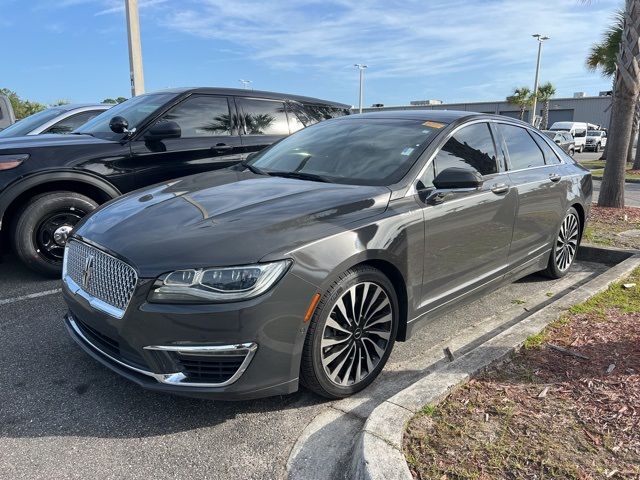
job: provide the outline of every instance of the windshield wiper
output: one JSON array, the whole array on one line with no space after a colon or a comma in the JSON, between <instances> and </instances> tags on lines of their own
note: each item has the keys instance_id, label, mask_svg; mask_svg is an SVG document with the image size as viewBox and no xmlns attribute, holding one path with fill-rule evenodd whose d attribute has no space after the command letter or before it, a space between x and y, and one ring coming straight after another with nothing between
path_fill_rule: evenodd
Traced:
<instances>
[{"instance_id":1,"label":"windshield wiper","mask_svg":"<svg viewBox=\"0 0 640 480\"><path fill-rule=\"evenodd\" d=\"M294 178L298 179L314 181L328 183L333 183L330 179L321 175L314 174L310 173L293 171L266 171L265 173L272 176L277 176L287 178Z\"/></svg>"},{"instance_id":2,"label":"windshield wiper","mask_svg":"<svg viewBox=\"0 0 640 480\"><path fill-rule=\"evenodd\" d=\"M243 167L251 171L252 173L260 175L267 175L267 172L264 171L250 164L245 161L243 161L239 164Z\"/></svg>"}]
</instances>

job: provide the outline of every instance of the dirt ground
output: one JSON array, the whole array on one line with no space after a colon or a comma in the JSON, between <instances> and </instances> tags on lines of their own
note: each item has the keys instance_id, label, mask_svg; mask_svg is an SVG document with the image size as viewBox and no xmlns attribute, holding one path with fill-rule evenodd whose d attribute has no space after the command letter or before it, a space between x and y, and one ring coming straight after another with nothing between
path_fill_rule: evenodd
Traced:
<instances>
[{"instance_id":1,"label":"dirt ground","mask_svg":"<svg viewBox=\"0 0 640 480\"><path fill-rule=\"evenodd\" d=\"M405 436L405 454L414 477L421 479L607 479L640 479L640 287L628 285L640 282L640 269L625 282L611 286L607 291L574 308L540 334L529 338L521 351L507 363L491 369L455 392L441 405L427 407L409 423Z\"/></svg>"},{"instance_id":2,"label":"dirt ground","mask_svg":"<svg viewBox=\"0 0 640 480\"><path fill-rule=\"evenodd\" d=\"M621 233L631 230L640 230L640 208L630 207L623 209L619 209L600 207L592 205L590 217L588 222L583 241L593 244L626 248L640 249L640 236L621 235Z\"/></svg>"}]
</instances>

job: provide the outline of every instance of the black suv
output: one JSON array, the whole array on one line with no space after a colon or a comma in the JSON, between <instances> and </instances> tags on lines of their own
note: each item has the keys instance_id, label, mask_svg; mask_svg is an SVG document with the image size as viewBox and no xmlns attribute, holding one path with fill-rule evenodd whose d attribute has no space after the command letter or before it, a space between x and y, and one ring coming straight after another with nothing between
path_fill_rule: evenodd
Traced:
<instances>
[{"instance_id":1,"label":"black suv","mask_svg":"<svg viewBox=\"0 0 640 480\"><path fill-rule=\"evenodd\" d=\"M60 272L66 238L78 220L101 204L131 190L183 176L226 167L244 160L247 156L304 127L322 120L349 114L348 105L306 97L251 90L208 88L166 90L135 97L98 116L69 135L43 135L36 137L19 137L0 141L0 228L5 240L11 239L15 251L26 265L41 273L56 275Z\"/></svg>"}]
</instances>

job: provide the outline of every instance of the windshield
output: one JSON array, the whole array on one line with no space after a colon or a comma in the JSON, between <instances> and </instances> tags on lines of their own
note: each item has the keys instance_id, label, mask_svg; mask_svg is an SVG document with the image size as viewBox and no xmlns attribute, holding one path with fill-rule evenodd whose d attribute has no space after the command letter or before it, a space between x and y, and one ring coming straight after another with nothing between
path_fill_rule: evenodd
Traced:
<instances>
[{"instance_id":1,"label":"windshield","mask_svg":"<svg viewBox=\"0 0 640 480\"><path fill-rule=\"evenodd\" d=\"M26 135L33 130L60 115L65 110L57 108L52 108L34 114L22 119L1 131L0 132L0 138L22 136Z\"/></svg>"},{"instance_id":2,"label":"windshield","mask_svg":"<svg viewBox=\"0 0 640 480\"><path fill-rule=\"evenodd\" d=\"M256 171L277 175L315 176L336 183L368 185L390 185L400 180L412 166L423 149L446 124L437 122L396 119L350 119L326 121L304 129L262 151L248 163Z\"/></svg>"},{"instance_id":3,"label":"windshield","mask_svg":"<svg viewBox=\"0 0 640 480\"><path fill-rule=\"evenodd\" d=\"M111 119L115 116L123 116L127 121L130 129L136 128L140 125L159 108L167 103L171 98L175 97L175 93L160 93L156 94L149 94L137 96L130 99L109 109L83 125L73 132L92 135L101 138L109 140L118 140L122 138L122 134L117 134L111 131L109 124Z\"/></svg>"},{"instance_id":4,"label":"windshield","mask_svg":"<svg viewBox=\"0 0 640 480\"><path fill-rule=\"evenodd\" d=\"M587 133L588 136L601 136L602 132L601 131L597 131L589 130Z\"/></svg>"}]
</instances>

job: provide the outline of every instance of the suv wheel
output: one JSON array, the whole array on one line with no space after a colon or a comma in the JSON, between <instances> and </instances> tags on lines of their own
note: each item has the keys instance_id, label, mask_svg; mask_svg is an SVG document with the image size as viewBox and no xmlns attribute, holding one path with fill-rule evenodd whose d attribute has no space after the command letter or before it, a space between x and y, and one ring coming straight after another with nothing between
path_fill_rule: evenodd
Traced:
<instances>
[{"instance_id":1,"label":"suv wheel","mask_svg":"<svg viewBox=\"0 0 640 480\"><path fill-rule=\"evenodd\" d=\"M548 276L555 279L563 277L568 271L576 257L579 242L581 225L579 215L575 209L571 207L564 218L556 237L550 256L548 266L544 273Z\"/></svg>"},{"instance_id":2,"label":"suv wheel","mask_svg":"<svg viewBox=\"0 0 640 480\"><path fill-rule=\"evenodd\" d=\"M569 153L569 155L573 157L575 154L575 150L574 148L570 148Z\"/></svg>"},{"instance_id":3,"label":"suv wheel","mask_svg":"<svg viewBox=\"0 0 640 480\"><path fill-rule=\"evenodd\" d=\"M360 391L371 383L383 368L392 350L397 332L399 319L398 301L394 288L386 276L376 269L366 265L349 270L340 276L322 297L311 321L305 342L301 367L301 381L304 386L323 396L330 398L342 398Z\"/></svg>"},{"instance_id":4,"label":"suv wheel","mask_svg":"<svg viewBox=\"0 0 640 480\"><path fill-rule=\"evenodd\" d=\"M601 151L601 144L599 143L597 143L595 148L595 152L598 153Z\"/></svg>"},{"instance_id":5,"label":"suv wheel","mask_svg":"<svg viewBox=\"0 0 640 480\"><path fill-rule=\"evenodd\" d=\"M31 269L39 273L51 276L60 275L65 243L68 235L79 220L98 206L92 199L77 193L65 191L60 191L40 195L32 198L26 206L17 214L13 229L13 246L19 258Z\"/></svg>"}]
</instances>

